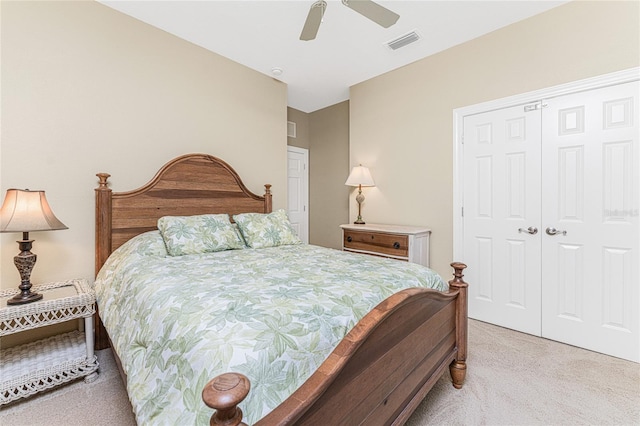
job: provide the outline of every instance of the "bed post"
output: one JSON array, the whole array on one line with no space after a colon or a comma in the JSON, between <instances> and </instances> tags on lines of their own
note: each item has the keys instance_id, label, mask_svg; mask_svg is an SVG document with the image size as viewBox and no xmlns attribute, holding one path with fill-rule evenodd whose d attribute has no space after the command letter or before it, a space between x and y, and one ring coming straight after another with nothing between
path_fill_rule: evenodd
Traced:
<instances>
[{"instance_id":1,"label":"bed post","mask_svg":"<svg viewBox=\"0 0 640 426\"><path fill-rule=\"evenodd\" d=\"M465 379L466 373L467 339L468 316L467 305L467 291L468 285L463 279L463 270L468 266L460 262L455 262L450 265L454 268L454 278L449 283L450 288L460 291L456 301L456 338L457 354L456 358L450 365L450 373L452 378L453 386L457 389L462 388Z\"/></svg>"},{"instance_id":2,"label":"bed post","mask_svg":"<svg viewBox=\"0 0 640 426\"><path fill-rule=\"evenodd\" d=\"M265 209L264 213L271 213L272 211L272 195L270 189L272 185L270 184L265 184L265 196L264 194L265 202Z\"/></svg>"},{"instance_id":3,"label":"bed post","mask_svg":"<svg viewBox=\"0 0 640 426\"><path fill-rule=\"evenodd\" d=\"M112 210L112 191L108 186L107 180L111 176L107 173L98 173L99 183L99 187L95 189L96 202L95 209L95 242L96 246L95 257L95 273L96 276L111 252L111 230L112 222L111 218ZM96 306L95 321L95 349L98 350L104 349L109 347L108 335L101 321Z\"/></svg>"},{"instance_id":4,"label":"bed post","mask_svg":"<svg viewBox=\"0 0 640 426\"><path fill-rule=\"evenodd\" d=\"M202 398L207 406L216 410L210 418L210 426L248 426L242 420L243 414L241 409L237 405L245 399L250 389L250 383L247 377L238 373L224 373L209 381L202 392Z\"/></svg>"}]
</instances>

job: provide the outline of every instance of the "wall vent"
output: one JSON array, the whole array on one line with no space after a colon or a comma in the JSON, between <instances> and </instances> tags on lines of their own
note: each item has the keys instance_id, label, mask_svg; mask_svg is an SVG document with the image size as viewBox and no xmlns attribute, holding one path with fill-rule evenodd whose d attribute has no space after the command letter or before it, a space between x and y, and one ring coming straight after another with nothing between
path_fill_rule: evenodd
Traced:
<instances>
[{"instance_id":1,"label":"wall vent","mask_svg":"<svg viewBox=\"0 0 640 426\"><path fill-rule=\"evenodd\" d=\"M396 50L417 41L421 38L419 34L414 30L397 38L386 43L386 46L393 50Z\"/></svg>"},{"instance_id":2,"label":"wall vent","mask_svg":"<svg viewBox=\"0 0 640 426\"><path fill-rule=\"evenodd\" d=\"M296 138L296 123L291 121L287 121L287 137L292 138Z\"/></svg>"}]
</instances>

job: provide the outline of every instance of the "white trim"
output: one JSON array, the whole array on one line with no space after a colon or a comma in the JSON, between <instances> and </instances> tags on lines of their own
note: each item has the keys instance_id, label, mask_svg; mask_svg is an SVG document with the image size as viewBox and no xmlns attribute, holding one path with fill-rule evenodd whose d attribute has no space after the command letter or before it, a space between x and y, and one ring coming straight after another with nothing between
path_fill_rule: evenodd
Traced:
<instances>
[{"instance_id":1,"label":"white trim","mask_svg":"<svg viewBox=\"0 0 640 426\"><path fill-rule=\"evenodd\" d=\"M462 218L463 196L462 186L464 181L463 156L463 146L462 142L464 117L476 114L543 100L574 93L640 80L640 67L633 68L538 90L460 108L453 109L453 154L454 158L453 171L453 258L464 262L463 253L463 222Z\"/></svg>"}]
</instances>

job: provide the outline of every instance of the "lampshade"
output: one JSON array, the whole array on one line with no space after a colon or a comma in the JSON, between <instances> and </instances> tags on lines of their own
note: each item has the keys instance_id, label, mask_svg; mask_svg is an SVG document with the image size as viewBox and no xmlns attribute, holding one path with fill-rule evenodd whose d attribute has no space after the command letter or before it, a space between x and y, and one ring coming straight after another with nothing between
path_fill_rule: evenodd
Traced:
<instances>
[{"instance_id":1,"label":"lampshade","mask_svg":"<svg viewBox=\"0 0 640 426\"><path fill-rule=\"evenodd\" d=\"M361 165L354 167L344 185L351 186L362 186L366 187L375 186L375 184L368 168Z\"/></svg>"},{"instance_id":2,"label":"lampshade","mask_svg":"<svg viewBox=\"0 0 640 426\"><path fill-rule=\"evenodd\" d=\"M55 230L68 229L54 214L46 199L44 191L37 191L14 189L8 189L4 202L0 211L0 232L24 232Z\"/></svg>"}]
</instances>

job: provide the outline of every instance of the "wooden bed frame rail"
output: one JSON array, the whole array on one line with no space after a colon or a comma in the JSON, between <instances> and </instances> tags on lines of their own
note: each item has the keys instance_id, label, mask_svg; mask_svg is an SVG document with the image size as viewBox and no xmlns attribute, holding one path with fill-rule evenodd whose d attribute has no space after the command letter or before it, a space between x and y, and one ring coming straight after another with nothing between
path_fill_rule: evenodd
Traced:
<instances>
[{"instance_id":1,"label":"wooden bed frame rail","mask_svg":"<svg viewBox=\"0 0 640 426\"><path fill-rule=\"evenodd\" d=\"M446 293L425 289L413 288L398 292L381 303L358 323L312 376L293 394L279 406L258 422L255 426L290 425L403 425L448 366L454 387L462 388L466 374L467 326L467 284L463 279L464 263L452 263L455 278L449 281L450 291ZM250 392L250 380L240 373L226 373L211 380L202 392L202 398L206 405L216 410L209 421L212 426L231 426L242 425L242 411L237 406Z\"/></svg>"}]
</instances>

